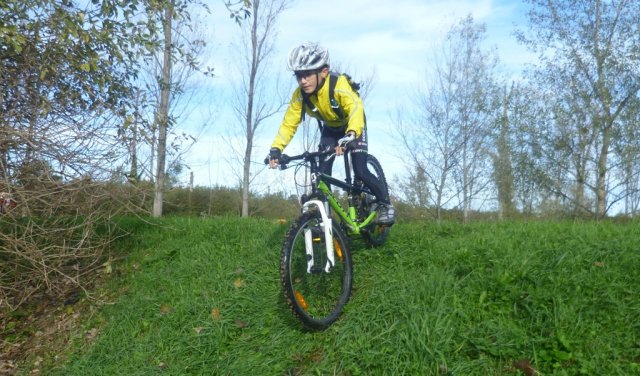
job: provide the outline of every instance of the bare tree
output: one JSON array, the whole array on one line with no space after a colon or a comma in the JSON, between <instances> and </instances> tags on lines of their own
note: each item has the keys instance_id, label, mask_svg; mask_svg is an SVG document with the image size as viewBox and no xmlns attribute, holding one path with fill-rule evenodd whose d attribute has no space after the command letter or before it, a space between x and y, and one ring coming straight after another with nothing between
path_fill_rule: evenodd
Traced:
<instances>
[{"instance_id":1,"label":"bare tree","mask_svg":"<svg viewBox=\"0 0 640 376\"><path fill-rule=\"evenodd\" d=\"M266 64L273 51L274 38L276 37L276 23L279 16L290 4L291 0L253 0L250 7L250 22L243 23L242 44L239 48L243 63L241 67L241 86L237 88L234 110L239 121L243 138L240 144L234 143L236 154L240 156L242 168L242 217L249 217L250 189L256 174L253 168L253 158L254 140L258 129L265 120L278 112L283 103L274 102L272 92L276 91L275 87L269 85L272 81L266 71Z\"/></svg>"},{"instance_id":2,"label":"bare tree","mask_svg":"<svg viewBox=\"0 0 640 376\"><path fill-rule=\"evenodd\" d=\"M486 189L490 181L486 167L491 130L495 120L496 103L494 70L497 63L495 54L481 50L485 30L484 26L475 24L472 17L468 16L452 27L448 34L440 54L434 57L434 81L418 92L416 107L422 110L409 124L400 124L398 128L405 147L412 157L411 171L425 175L419 180L429 184L431 196L439 220L441 209L450 204L461 205L465 221L469 219L473 199Z\"/></svg>"},{"instance_id":3,"label":"bare tree","mask_svg":"<svg viewBox=\"0 0 640 376\"><path fill-rule=\"evenodd\" d=\"M200 59L206 48L204 36L196 30L199 19L193 15L201 4L195 0L163 0L149 3L148 17L162 25L162 37L157 47L145 60L145 65L140 82L144 89L140 96L138 114L130 127L127 136L139 138L142 145L149 147L149 160L142 164L134 157L130 163L145 166L149 176L154 183L153 215L157 217L162 215L164 189L176 178L169 173L182 170L181 157L195 141L195 137L179 130L177 126L193 109L190 105L194 95L202 85L194 84L196 77L212 77L212 69L201 65ZM234 13L236 9L227 4L227 8L234 17L241 17Z\"/></svg>"}]
</instances>

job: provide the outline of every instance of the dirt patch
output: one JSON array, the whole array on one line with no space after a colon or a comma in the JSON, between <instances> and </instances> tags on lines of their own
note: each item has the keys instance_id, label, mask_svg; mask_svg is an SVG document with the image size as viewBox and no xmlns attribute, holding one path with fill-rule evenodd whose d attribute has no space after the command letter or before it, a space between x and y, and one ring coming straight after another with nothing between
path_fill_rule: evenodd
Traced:
<instances>
[{"instance_id":1,"label":"dirt patch","mask_svg":"<svg viewBox=\"0 0 640 376\"><path fill-rule=\"evenodd\" d=\"M84 342L92 343L98 334L99 329L87 326L101 303L81 297L72 296L72 298L60 299L44 298L13 311L0 311L0 376L23 374L42 374L41 369L49 367L54 367L66 360L72 343L75 339L83 338Z\"/></svg>"}]
</instances>

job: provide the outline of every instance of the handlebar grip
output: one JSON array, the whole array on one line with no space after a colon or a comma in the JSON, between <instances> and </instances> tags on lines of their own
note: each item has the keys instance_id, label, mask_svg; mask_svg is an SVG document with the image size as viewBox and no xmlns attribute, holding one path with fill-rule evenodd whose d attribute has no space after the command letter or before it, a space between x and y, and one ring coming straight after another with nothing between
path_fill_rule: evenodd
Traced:
<instances>
[{"instance_id":1,"label":"handlebar grip","mask_svg":"<svg viewBox=\"0 0 640 376\"><path fill-rule=\"evenodd\" d=\"M279 169L281 169L282 170L287 168L287 164L291 159L288 155L284 154L283 153L279 159ZM265 165L268 165L270 161L270 157L268 155L263 161Z\"/></svg>"}]
</instances>

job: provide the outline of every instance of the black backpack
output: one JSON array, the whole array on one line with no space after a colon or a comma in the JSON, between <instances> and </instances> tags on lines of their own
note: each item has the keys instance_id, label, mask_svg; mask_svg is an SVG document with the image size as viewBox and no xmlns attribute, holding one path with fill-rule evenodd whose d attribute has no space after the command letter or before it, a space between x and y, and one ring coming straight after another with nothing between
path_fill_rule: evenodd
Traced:
<instances>
[{"instance_id":1,"label":"black backpack","mask_svg":"<svg viewBox=\"0 0 640 376\"><path fill-rule=\"evenodd\" d=\"M339 76L344 76L347 80L354 92L358 95L361 84L354 81L351 76L345 73L338 74L338 73L331 72L329 76L329 98L332 110L333 110L340 120L344 120L345 115L335 98L335 87ZM305 106L309 107L315 113L317 109L310 100L308 96L301 91L302 96L303 100L303 107L301 113L301 121L303 121L305 117ZM318 119L318 120L320 124L320 119Z\"/></svg>"}]
</instances>

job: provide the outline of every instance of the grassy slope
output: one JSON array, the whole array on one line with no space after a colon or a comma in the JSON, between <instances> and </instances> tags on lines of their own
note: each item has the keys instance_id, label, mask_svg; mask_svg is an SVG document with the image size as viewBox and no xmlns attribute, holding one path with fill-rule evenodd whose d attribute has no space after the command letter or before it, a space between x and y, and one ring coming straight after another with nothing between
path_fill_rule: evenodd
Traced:
<instances>
[{"instance_id":1,"label":"grassy slope","mask_svg":"<svg viewBox=\"0 0 640 376\"><path fill-rule=\"evenodd\" d=\"M86 332L98 327L96 339L89 342L78 341L80 349L63 365L49 372L68 375L185 375L381 374L462 375L525 374L528 363L544 374L628 375L640 373L640 303L636 296L640 283L639 229L637 225L551 223L457 224L397 224L385 248L354 251L355 289L342 319L323 333L310 333L300 330L281 299L278 269L280 244L286 227L262 220L221 219L164 219L164 227L137 226L135 234L119 244L130 256L114 268L119 275L108 288L117 296L117 303L105 307L87 323Z\"/></svg>"}]
</instances>

